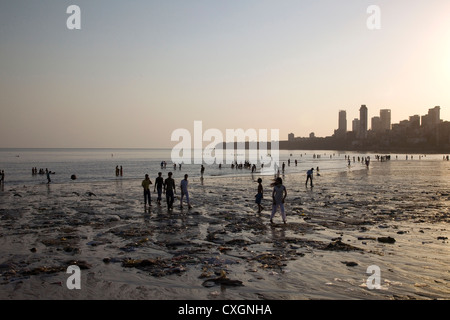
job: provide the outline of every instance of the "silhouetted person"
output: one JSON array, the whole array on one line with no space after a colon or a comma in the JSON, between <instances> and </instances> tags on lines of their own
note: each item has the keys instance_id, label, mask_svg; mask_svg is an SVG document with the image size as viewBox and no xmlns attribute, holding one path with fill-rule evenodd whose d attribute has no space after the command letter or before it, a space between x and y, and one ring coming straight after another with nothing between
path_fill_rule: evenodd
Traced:
<instances>
[{"instance_id":1,"label":"silhouetted person","mask_svg":"<svg viewBox=\"0 0 450 320\"><path fill-rule=\"evenodd\" d=\"M157 200L158 205L161 205L162 195L164 180L160 171L158 174L158 176L155 180L154 193L157 189L157 195L158 193Z\"/></svg>"},{"instance_id":2,"label":"silhouetted person","mask_svg":"<svg viewBox=\"0 0 450 320\"><path fill-rule=\"evenodd\" d=\"M173 178L172 177L172 172L169 172L168 174L168 178L165 179L164 184L164 189L165 189L167 205L169 210L172 210L173 208L174 199L175 189L175 182Z\"/></svg>"},{"instance_id":3,"label":"silhouetted person","mask_svg":"<svg viewBox=\"0 0 450 320\"><path fill-rule=\"evenodd\" d=\"M146 207L147 205L147 201L150 207L151 205L151 199L150 188L149 188L152 183L150 179L148 174L145 174L145 178L142 182L142 184L141 184L144 190L144 203Z\"/></svg>"},{"instance_id":4,"label":"silhouetted person","mask_svg":"<svg viewBox=\"0 0 450 320\"><path fill-rule=\"evenodd\" d=\"M311 168L311 169L307 171L307 178L305 184L306 187L308 183L308 179L310 182L310 186L313 187L313 174L314 168Z\"/></svg>"}]
</instances>

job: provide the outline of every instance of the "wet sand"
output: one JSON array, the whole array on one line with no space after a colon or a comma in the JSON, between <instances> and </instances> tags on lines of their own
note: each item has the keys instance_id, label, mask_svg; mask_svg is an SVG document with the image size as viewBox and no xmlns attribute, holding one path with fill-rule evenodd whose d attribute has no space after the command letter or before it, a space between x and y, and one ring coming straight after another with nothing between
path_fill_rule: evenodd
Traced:
<instances>
[{"instance_id":1,"label":"wet sand","mask_svg":"<svg viewBox=\"0 0 450 320\"><path fill-rule=\"evenodd\" d=\"M442 161L393 161L372 162L369 169L357 163L343 173L321 172L321 177L314 176L314 188L305 187L306 174L288 174L283 176L288 195L285 205L288 223L284 225L278 212L270 225L270 221L272 176L262 176L264 189L263 212L258 215L255 200L258 174L242 177L190 178L190 194L194 207L180 209L178 199L172 212L156 205L156 195L152 192L153 204L149 212L144 209L141 180L120 180L110 183L75 183L10 187L6 184L0 194L0 299L201 299L273 299L277 300L338 299L450 299L450 248L449 243L450 163ZM78 265L81 270L81 289L68 290L66 283L71 274L66 273L68 265ZM367 288L367 268L373 265L380 267L380 289ZM177 188L182 174L175 176Z\"/></svg>"}]
</instances>

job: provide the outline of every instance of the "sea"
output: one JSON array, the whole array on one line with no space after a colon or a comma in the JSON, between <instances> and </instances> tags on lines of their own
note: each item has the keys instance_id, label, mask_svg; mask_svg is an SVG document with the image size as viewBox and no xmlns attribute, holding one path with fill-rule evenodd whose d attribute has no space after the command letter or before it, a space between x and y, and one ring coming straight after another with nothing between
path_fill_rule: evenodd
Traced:
<instances>
[{"instance_id":1,"label":"sea","mask_svg":"<svg viewBox=\"0 0 450 320\"><path fill-rule=\"evenodd\" d=\"M153 180L160 171L165 178L170 170L174 178L181 179L186 173L191 178L201 176L200 171L203 155L201 160L192 158L186 163L176 163L172 162L172 149L138 149L116 148L0 148L0 169L5 172L4 184L9 186L42 184L47 183L47 174L32 174L32 168L39 170L50 170L52 183L79 183L113 181L119 179L143 179L146 173ZM284 162L285 174L305 172L311 168L318 169L322 172L335 172L346 171L351 167L355 169L362 169L366 166L361 160L368 157L373 161L380 161L377 156L387 156L383 154L379 154L359 152L346 152L331 150L279 150L279 168L280 172ZM224 162L220 167L217 163L209 164L203 163L205 169L204 178L212 177L248 175L251 169L244 166L240 169ZM425 155L391 154L390 161L442 160L444 155L432 154ZM257 160L255 174L267 174L268 171L261 170L261 162ZM122 167L122 175L116 176L116 167ZM248 156L243 156L244 162L249 161ZM192 155L200 153L191 152ZM235 151L238 156L239 151Z\"/></svg>"}]
</instances>

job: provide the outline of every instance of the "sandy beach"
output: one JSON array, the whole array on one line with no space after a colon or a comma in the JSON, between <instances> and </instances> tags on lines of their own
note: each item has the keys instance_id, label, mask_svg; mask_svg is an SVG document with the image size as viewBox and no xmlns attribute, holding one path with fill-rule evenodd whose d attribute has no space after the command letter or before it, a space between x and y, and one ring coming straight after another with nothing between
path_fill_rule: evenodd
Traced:
<instances>
[{"instance_id":1,"label":"sandy beach","mask_svg":"<svg viewBox=\"0 0 450 320\"><path fill-rule=\"evenodd\" d=\"M305 187L306 174L288 174L282 177L288 193L286 201L287 224L283 225L279 212L274 219L274 224L270 223L272 176L262 176L264 189L263 212L258 215L255 200L259 175L240 177L207 177L202 181L197 177L190 178L189 188L193 209L181 208L177 199L172 212L155 204L156 196L152 189L153 205L149 211L144 210L141 180L119 180L114 182L45 184L11 187L6 184L0 194L0 299L145 299L198 300L241 299L297 300L320 299L421 299L450 299L450 246L449 241L450 163L446 161L390 161L385 162L372 161L368 170L361 164L352 165L347 172L331 173L321 170L321 176L314 176L314 188ZM81 270L81 288L69 290L67 267L76 264ZM381 287L370 289L367 285L369 266L379 266ZM182 177L178 171L175 177L177 188Z\"/></svg>"}]
</instances>

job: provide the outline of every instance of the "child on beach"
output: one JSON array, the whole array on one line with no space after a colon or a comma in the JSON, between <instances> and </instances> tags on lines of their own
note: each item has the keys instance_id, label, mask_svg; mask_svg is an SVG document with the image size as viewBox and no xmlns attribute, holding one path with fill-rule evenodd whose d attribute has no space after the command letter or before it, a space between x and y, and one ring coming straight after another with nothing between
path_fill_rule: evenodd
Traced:
<instances>
[{"instance_id":1,"label":"child on beach","mask_svg":"<svg viewBox=\"0 0 450 320\"><path fill-rule=\"evenodd\" d=\"M160 171L158 174L158 176L155 180L154 192L156 192L156 188L158 193L157 202L160 207L161 203L162 197L162 192L163 188L164 180ZM162 161L161 164L163 164Z\"/></svg>"},{"instance_id":2,"label":"child on beach","mask_svg":"<svg viewBox=\"0 0 450 320\"><path fill-rule=\"evenodd\" d=\"M258 191L255 197L255 203L258 204L258 213L262 213L261 212L264 208L262 207L261 202L263 198L263 192L262 179L260 178L259 177L257 181L258 183Z\"/></svg>"},{"instance_id":3,"label":"child on beach","mask_svg":"<svg viewBox=\"0 0 450 320\"><path fill-rule=\"evenodd\" d=\"M287 192L285 187L282 183L282 178L278 177L273 184L272 184L274 188L272 194L273 203L272 208L272 213L270 218L270 222L273 223L273 218L276 212L278 207L280 207L281 215L284 223L286 224L286 216L284 208L284 202L287 195Z\"/></svg>"},{"instance_id":4,"label":"child on beach","mask_svg":"<svg viewBox=\"0 0 450 320\"><path fill-rule=\"evenodd\" d=\"M183 180L181 180L180 185L181 193L180 204L180 208L183 208L182 204L184 195L186 197L186 201L188 205L188 208L191 209L192 207L190 204L188 189L187 190L188 184L188 179L187 181L188 176L186 173Z\"/></svg>"},{"instance_id":5,"label":"child on beach","mask_svg":"<svg viewBox=\"0 0 450 320\"><path fill-rule=\"evenodd\" d=\"M145 178L142 182L142 184L141 184L144 190L144 200L145 208L147 205L147 201L150 207L151 205L151 198L150 191L149 187L152 183L150 179L148 174L145 174Z\"/></svg>"}]
</instances>

